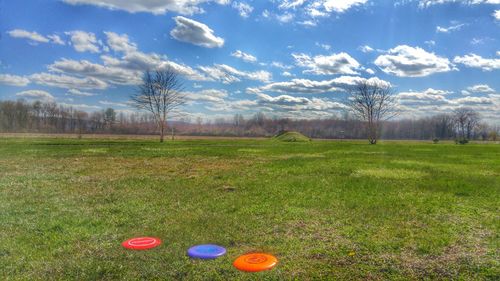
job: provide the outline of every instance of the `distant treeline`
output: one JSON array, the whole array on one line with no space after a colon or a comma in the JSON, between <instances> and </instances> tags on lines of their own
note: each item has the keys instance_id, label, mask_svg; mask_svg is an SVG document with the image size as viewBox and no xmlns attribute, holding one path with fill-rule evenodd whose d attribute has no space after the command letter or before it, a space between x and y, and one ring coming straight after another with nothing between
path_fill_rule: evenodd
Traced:
<instances>
[{"instance_id":1,"label":"distant treeline","mask_svg":"<svg viewBox=\"0 0 500 281\"><path fill-rule=\"evenodd\" d=\"M0 132L56 133L95 134L154 134L158 132L152 115L145 113L136 113L128 114L117 112L111 108L91 113L59 105L53 102L29 102L22 100L16 101L0 101ZM230 120L218 118L214 120L198 118L194 120L187 118L180 118L176 121L168 123L168 131L171 132L173 127L175 135L212 136L243 136L248 137L271 136L282 130L289 130L298 131L311 138L362 139L366 137L363 122L349 118L337 119L295 120L269 117L260 112L249 118L244 118L241 114L237 114ZM383 139L445 140L457 138L460 130L455 117L451 114L443 114L426 118L411 120L398 120L388 121L383 123L381 135ZM499 128L478 122L463 132L469 139L488 140L496 140L499 133Z\"/></svg>"}]
</instances>

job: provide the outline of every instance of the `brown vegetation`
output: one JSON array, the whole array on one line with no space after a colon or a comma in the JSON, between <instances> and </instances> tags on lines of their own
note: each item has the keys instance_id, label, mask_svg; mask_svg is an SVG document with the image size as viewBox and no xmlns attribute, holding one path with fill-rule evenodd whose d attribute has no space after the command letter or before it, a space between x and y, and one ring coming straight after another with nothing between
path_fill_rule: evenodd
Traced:
<instances>
[{"instance_id":1,"label":"brown vegetation","mask_svg":"<svg viewBox=\"0 0 500 281\"><path fill-rule=\"evenodd\" d=\"M122 112L117 112L110 108L102 111L86 112L63 106L50 102L30 102L20 100L16 101L0 101L0 132L5 133L79 134L120 135L154 135L158 133L157 124L152 114L142 113L126 114ZM232 120L220 119L210 120L181 118L176 121L170 121L167 131L174 127L177 136L205 136L234 137L271 137L283 130L297 131L310 138L319 139L363 139L367 137L365 130L365 122L346 117L338 119L334 118L328 119L295 120L283 118L270 118L259 112L249 119L237 113ZM381 122L380 135L381 139L401 139L430 140L436 138L440 140L452 140L459 137L459 131L455 121L455 116L450 114L444 114L425 118L396 120ZM466 130L465 135L477 140L496 140L500 128L477 122L470 130Z\"/></svg>"}]
</instances>

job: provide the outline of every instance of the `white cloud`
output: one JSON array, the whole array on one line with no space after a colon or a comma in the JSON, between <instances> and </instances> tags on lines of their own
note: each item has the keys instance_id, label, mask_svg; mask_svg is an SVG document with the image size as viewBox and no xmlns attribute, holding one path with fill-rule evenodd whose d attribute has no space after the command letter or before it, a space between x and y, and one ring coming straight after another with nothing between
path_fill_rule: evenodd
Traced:
<instances>
[{"instance_id":1,"label":"white cloud","mask_svg":"<svg viewBox=\"0 0 500 281\"><path fill-rule=\"evenodd\" d=\"M450 102L445 96L449 94L450 92L442 90L437 90L430 88L421 92L403 92L399 93L396 97L400 104L407 106L430 105L438 105L449 104Z\"/></svg>"},{"instance_id":2,"label":"white cloud","mask_svg":"<svg viewBox=\"0 0 500 281\"><path fill-rule=\"evenodd\" d=\"M493 14L493 16L496 20L500 21L500 10L495 10Z\"/></svg>"},{"instance_id":3,"label":"white cloud","mask_svg":"<svg viewBox=\"0 0 500 281\"><path fill-rule=\"evenodd\" d=\"M285 77L292 77L295 76L291 73L287 71L283 71L281 75Z\"/></svg>"},{"instance_id":4,"label":"white cloud","mask_svg":"<svg viewBox=\"0 0 500 281\"><path fill-rule=\"evenodd\" d=\"M30 43L35 45L39 43L51 43L61 45L65 45L65 43L60 37L60 36L54 34L52 35L44 36L38 33L33 31L33 32L21 29L15 29L7 32L11 37L16 38L29 39Z\"/></svg>"},{"instance_id":5,"label":"white cloud","mask_svg":"<svg viewBox=\"0 0 500 281\"><path fill-rule=\"evenodd\" d=\"M467 5L488 4L500 4L500 0L419 0L419 6L422 8L428 7L434 5L440 4L457 3Z\"/></svg>"},{"instance_id":6,"label":"white cloud","mask_svg":"<svg viewBox=\"0 0 500 281\"><path fill-rule=\"evenodd\" d=\"M291 22L294 18L294 14L290 13L283 13L285 14L277 15L276 14L276 18L279 22L283 23L286 23Z\"/></svg>"},{"instance_id":7,"label":"white cloud","mask_svg":"<svg viewBox=\"0 0 500 281\"><path fill-rule=\"evenodd\" d=\"M316 42L315 45L324 49L324 50L328 50L327 51L331 49L331 45L319 43L320 42Z\"/></svg>"},{"instance_id":8,"label":"white cloud","mask_svg":"<svg viewBox=\"0 0 500 281\"><path fill-rule=\"evenodd\" d=\"M467 91L474 93L493 93L496 91L489 86L490 85L483 84L479 84L467 88Z\"/></svg>"},{"instance_id":9,"label":"white cloud","mask_svg":"<svg viewBox=\"0 0 500 281\"><path fill-rule=\"evenodd\" d=\"M481 97L466 96L466 97L453 98L449 96L452 92L441 90L428 89L421 92L416 92L412 91L399 93L396 97L398 98L399 106L402 110L403 117L428 117L430 112L431 114L449 113L458 108L466 106L471 108L479 112L483 116L485 120L491 120L494 122L500 118L500 95L492 94ZM470 93L464 90L461 92L468 96Z\"/></svg>"},{"instance_id":10,"label":"white cloud","mask_svg":"<svg viewBox=\"0 0 500 281\"><path fill-rule=\"evenodd\" d=\"M359 46L358 49L359 50L363 52L364 53L369 53L374 51L375 50L371 47L367 45L363 45L365 46Z\"/></svg>"},{"instance_id":11,"label":"white cloud","mask_svg":"<svg viewBox=\"0 0 500 281\"><path fill-rule=\"evenodd\" d=\"M213 34L213 30L206 25L200 22L180 16L174 17L174 18L176 23L176 27L170 31L170 35L177 40L208 48L221 47L224 45L224 39L216 36Z\"/></svg>"},{"instance_id":12,"label":"white cloud","mask_svg":"<svg viewBox=\"0 0 500 281\"><path fill-rule=\"evenodd\" d=\"M312 27L317 26L317 22L312 20L306 20L298 22L297 21L298 24L308 27Z\"/></svg>"},{"instance_id":13,"label":"white cloud","mask_svg":"<svg viewBox=\"0 0 500 281\"><path fill-rule=\"evenodd\" d=\"M168 60L165 56L161 56L155 53L147 54L138 51L126 54L125 54L119 59L107 56L101 56L105 66L110 67L114 67L136 73L137 77L138 78L142 77L142 73L147 70L163 70L169 68L190 80L203 81L208 79L200 73L189 66Z\"/></svg>"},{"instance_id":14,"label":"white cloud","mask_svg":"<svg viewBox=\"0 0 500 281\"><path fill-rule=\"evenodd\" d=\"M272 97L268 95L262 93L259 97L261 98L260 103L268 104L283 105L287 106L300 105L305 105L311 102L310 101L310 100L306 98L302 97L294 97L287 95L281 95L276 97Z\"/></svg>"},{"instance_id":15,"label":"white cloud","mask_svg":"<svg viewBox=\"0 0 500 281\"><path fill-rule=\"evenodd\" d=\"M444 27L438 26L436 28L436 32L439 33L449 33L454 31L458 31L461 30L462 27L466 25L464 24L457 24L448 27Z\"/></svg>"},{"instance_id":16,"label":"white cloud","mask_svg":"<svg viewBox=\"0 0 500 281\"><path fill-rule=\"evenodd\" d=\"M72 44L75 50L79 52L84 52L99 53L100 49L98 45L98 42L94 33L81 31L72 31L70 32L66 32L66 34L70 35L71 41Z\"/></svg>"},{"instance_id":17,"label":"white cloud","mask_svg":"<svg viewBox=\"0 0 500 281\"><path fill-rule=\"evenodd\" d=\"M365 69L366 72L371 75L375 74L375 71L373 69L369 68Z\"/></svg>"},{"instance_id":18,"label":"white cloud","mask_svg":"<svg viewBox=\"0 0 500 281\"><path fill-rule=\"evenodd\" d=\"M191 15L195 13L203 13L204 11L199 5L212 2L224 5L229 3L231 0L62 0L63 2L74 5L80 5L84 4L89 5L93 5L107 8L113 10L124 10L131 13L142 12L146 12L158 15L167 13L168 12L174 12L182 14Z\"/></svg>"},{"instance_id":19,"label":"white cloud","mask_svg":"<svg viewBox=\"0 0 500 281\"><path fill-rule=\"evenodd\" d=\"M258 105L256 100L248 100L244 99L246 100L237 100L229 101L227 100L215 102L211 102L210 105L204 107L208 110L218 112L224 112L237 111L241 114L241 111L247 111L253 109Z\"/></svg>"},{"instance_id":20,"label":"white cloud","mask_svg":"<svg viewBox=\"0 0 500 281\"><path fill-rule=\"evenodd\" d=\"M279 6L277 6L281 9L295 9L303 5L306 1L307 0L282 0Z\"/></svg>"},{"instance_id":21,"label":"white cloud","mask_svg":"<svg viewBox=\"0 0 500 281\"><path fill-rule=\"evenodd\" d=\"M137 51L125 54L119 59L105 55L101 56L104 64L93 63L86 60L80 60L80 61L64 59L55 62L47 67L53 72L68 74L86 77L92 77L111 84L128 85L136 85L141 83L144 71L149 70L163 70L169 68L190 80L199 80L203 81L209 79L200 73L188 66L169 61L168 59L157 54L147 54Z\"/></svg>"},{"instance_id":22,"label":"white cloud","mask_svg":"<svg viewBox=\"0 0 500 281\"><path fill-rule=\"evenodd\" d=\"M355 6L357 6L365 4L368 0L324 0L320 1L316 1L316 3L320 3L328 13L333 11L338 13L342 13L345 12L351 8Z\"/></svg>"},{"instance_id":23,"label":"white cloud","mask_svg":"<svg viewBox=\"0 0 500 281\"><path fill-rule=\"evenodd\" d=\"M341 52L341 53L329 55L330 56L319 55L314 57L304 54L292 54L298 66L304 67L309 69L304 71L304 73L311 73L321 75L348 74L358 74L357 70L362 66L353 58L347 53Z\"/></svg>"},{"instance_id":24,"label":"white cloud","mask_svg":"<svg viewBox=\"0 0 500 281\"><path fill-rule=\"evenodd\" d=\"M49 93L45 91L39 90L26 90L28 91L23 91L15 94L18 97L25 98L34 100L38 100L46 102L51 102L55 101L55 100L54 96Z\"/></svg>"},{"instance_id":25,"label":"white cloud","mask_svg":"<svg viewBox=\"0 0 500 281\"><path fill-rule=\"evenodd\" d=\"M35 83L40 85L56 87L70 89L76 88L81 89L105 89L108 87L107 83L98 79L90 77L83 78L79 78L65 75L57 75L46 73L38 73L30 76L31 81Z\"/></svg>"},{"instance_id":26,"label":"white cloud","mask_svg":"<svg viewBox=\"0 0 500 281\"><path fill-rule=\"evenodd\" d=\"M286 69L288 70L293 68L292 66L283 64L282 62L272 61L274 62L271 62L270 66L282 69Z\"/></svg>"},{"instance_id":27,"label":"white cloud","mask_svg":"<svg viewBox=\"0 0 500 281\"><path fill-rule=\"evenodd\" d=\"M366 4L369 0L313 0L309 1L303 0L280 0L278 8L284 10L298 10L299 8L307 12L308 15L314 18L319 17L324 17L332 13L344 13L356 6L360 6Z\"/></svg>"},{"instance_id":28,"label":"white cloud","mask_svg":"<svg viewBox=\"0 0 500 281\"><path fill-rule=\"evenodd\" d=\"M36 32L32 32L20 29L15 29L7 32L11 37L28 39L34 42L47 43L51 40L43 36Z\"/></svg>"},{"instance_id":29,"label":"white cloud","mask_svg":"<svg viewBox=\"0 0 500 281\"><path fill-rule=\"evenodd\" d=\"M421 77L430 75L435 73L452 71L454 67L447 58L440 57L432 53L427 52L419 47L412 47L405 45L401 45L389 50L386 55L385 54L378 57L374 62L380 69L386 73L402 77Z\"/></svg>"},{"instance_id":30,"label":"white cloud","mask_svg":"<svg viewBox=\"0 0 500 281\"><path fill-rule=\"evenodd\" d=\"M241 81L241 79L223 67L216 65L212 66L200 66L199 68L208 76L212 79L218 81L220 81L225 84L228 84Z\"/></svg>"},{"instance_id":31,"label":"white cloud","mask_svg":"<svg viewBox=\"0 0 500 281\"><path fill-rule=\"evenodd\" d=\"M106 31L104 32L107 37L107 43L110 48L114 51L119 52L129 53L137 51L137 45L134 43L130 42L129 38L127 34L119 34L112 32Z\"/></svg>"},{"instance_id":32,"label":"white cloud","mask_svg":"<svg viewBox=\"0 0 500 281\"><path fill-rule=\"evenodd\" d=\"M101 80L108 81L114 84L132 85L140 83L141 77L137 72L119 67L111 66L106 66L90 62L86 60L77 61L73 60L63 59L53 63L48 67L50 71L88 77L93 77Z\"/></svg>"},{"instance_id":33,"label":"white cloud","mask_svg":"<svg viewBox=\"0 0 500 281\"><path fill-rule=\"evenodd\" d=\"M436 45L436 42L433 40L430 40L423 42L430 47L432 47Z\"/></svg>"},{"instance_id":34,"label":"white cloud","mask_svg":"<svg viewBox=\"0 0 500 281\"><path fill-rule=\"evenodd\" d=\"M242 71L236 69L230 66L223 64L215 64L212 66L200 66L199 68L209 77L215 80L220 81L226 84L237 82L241 81L241 78L266 82L270 81L272 78L272 74L269 72L260 70L252 72Z\"/></svg>"},{"instance_id":35,"label":"white cloud","mask_svg":"<svg viewBox=\"0 0 500 281\"><path fill-rule=\"evenodd\" d=\"M467 54L469 55L461 56L456 56L453 61L456 63L459 63L472 68L479 68L483 70L484 71L491 71L496 69L500 69L500 59L496 59L494 58L490 59L484 58L478 55L474 54Z\"/></svg>"},{"instance_id":36,"label":"white cloud","mask_svg":"<svg viewBox=\"0 0 500 281\"><path fill-rule=\"evenodd\" d=\"M369 0L314 0L310 1L282 1L279 7L283 9L295 9L299 7L306 11L309 16L313 18L321 17L325 17L332 13L337 13L339 14L347 12L349 9L366 4ZM308 4L304 7L302 7L306 2Z\"/></svg>"},{"instance_id":37,"label":"white cloud","mask_svg":"<svg viewBox=\"0 0 500 281\"><path fill-rule=\"evenodd\" d=\"M259 99L257 101L261 108L268 109L274 112L278 112L280 115L284 113L294 117L307 118L311 118L320 116L331 117L335 111L343 110L347 108L345 104L324 98L316 98L296 97L288 95L271 96L263 93L256 94Z\"/></svg>"},{"instance_id":38,"label":"white cloud","mask_svg":"<svg viewBox=\"0 0 500 281\"><path fill-rule=\"evenodd\" d=\"M232 7L237 10L241 17L246 18L251 14L254 9L254 8L247 3L243 2L238 2L236 1L232 3Z\"/></svg>"},{"instance_id":39,"label":"white cloud","mask_svg":"<svg viewBox=\"0 0 500 281\"><path fill-rule=\"evenodd\" d=\"M141 83L143 72L147 70L163 70L169 68L188 79L205 81L210 79L188 66L168 60L167 57L159 55L155 53L148 54L138 51L137 45L129 40L128 36L124 34L120 35L112 32L105 32L107 39L107 43L112 50L118 53L122 53L122 57L118 58L107 55L101 55L102 64L92 62L85 60L76 61L76 60L63 59L56 61L48 67L51 72L74 75L80 77L92 77L111 84L132 85Z\"/></svg>"},{"instance_id":40,"label":"white cloud","mask_svg":"<svg viewBox=\"0 0 500 281\"><path fill-rule=\"evenodd\" d=\"M53 35L49 35L46 37L50 39L52 43L60 45L66 45L66 42L62 40L60 36L55 34Z\"/></svg>"},{"instance_id":41,"label":"white cloud","mask_svg":"<svg viewBox=\"0 0 500 281\"><path fill-rule=\"evenodd\" d=\"M105 105L106 106L121 107L125 107L129 106L125 103L113 102L105 100L101 100L100 102L99 100L99 104Z\"/></svg>"},{"instance_id":42,"label":"white cloud","mask_svg":"<svg viewBox=\"0 0 500 281\"><path fill-rule=\"evenodd\" d=\"M320 81L305 79L293 79L289 81L271 83L258 88L248 88L246 92L253 94L264 92L273 92L285 94L295 94L299 93L304 94L319 94L339 92L345 91L345 89L362 82L378 84L385 86L389 86L392 85L388 82L375 77L370 79L354 76L342 76L329 80L324 80Z\"/></svg>"},{"instance_id":43,"label":"white cloud","mask_svg":"<svg viewBox=\"0 0 500 281\"><path fill-rule=\"evenodd\" d=\"M94 96L97 94L86 92L84 92L77 89L69 89L67 95L71 95L78 96L87 97Z\"/></svg>"},{"instance_id":44,"label":"white cloud","mask_svg":"<svg viewBox=\"0 0 500 281\"><path fill-rule=\"evenodd\" d=\"M481 38L474 38L471 40L471 44L474 45L485 44L490 41L492 42L496 40L495 39L487 37L483 37Z\"/></svg>"},{"instance_id":45,"label":"white cloud","mask_svg":"<svg viewBox=\"0 0 500 281\"><path fill-rule=\"evenodd\" d=\"M283 24L290 23L296 18L297 13L294 11L284 10L286 11L279 11L276 13L270 12L269 10L265 9L262 13L262 17L263 17L267 19L275 19L279 22ZM305 20L303 21L297 21L292 23L297 23L302 25L311 26L315 26L316 24L317 23L311 20Z\"/></svg>"},{"instance_id":46,"label":"white cloud","mask_svg":"<svg viewBox=\"0 0 500 281\"><path fill-rule=\"evenodd\" d=\"M225 90L217 89L207 89L202 91L194 92L187 92L186 95L186 99L190 100L191 101L201 101L215 103L223 103L228 96L228 94Z\"/></svg>"},{"instance_id":47,"label":"white cloud","mask_svg":"<svg viewBox=\"0 0 500 281\"><path fill-rule=\"evenodd\" d=\"M29 84L30 82L31 81L27 78L23 76L12 75L8 74L0 74L0 84L3 84L13 86L25 86Z\"/></svg>"},{"instance_id":48,"label":"white cloud","mask_svg":"<svg viewBox=\"0 0 500 281\"><path fill-rule=\"evenodd\" d=\"M243 60L247 62L256 62L257 60L258 59L254 56L241 51L242 50L237 50L231 54L231 56L242 59Z\"/></svg>"},{"instance_id":49,"label":"white cloud","mask_svg":"<svg viewBox=\"0 0 500 281\"><path fill-rule=\"evenodd\" d=\"M311 17L314 18L321 17L325 17L329 15L330 14L326 12L317 8L312 6L308 6L306 9L306 10ZM318 2L313 2L313 4L316 3Z\"/></svg>"},{"instance_id":50,"label":"white cloud","mask_svg":"<svg viewBox=\"0 0 500 281\"><path fill-rule=\"evenodd\" d=\"M461 106L483 105L492 105L493 103L492 99L489 97L476 97L469 96L465 97L452 100L453 103L458 104Z\"/></svg>"},{"instance_id":51,"label":"white cloud","mask_svg":"<svg viewBox=\"0 0 500 281\"><path fill-rule=\"evenodd\" d=\"M61 106L69 108L72 108L85 111L86 110L98 110L102 108L100 106L84 104L79 104L61 103L57 103Z\"/></svg>"}]
</instances>

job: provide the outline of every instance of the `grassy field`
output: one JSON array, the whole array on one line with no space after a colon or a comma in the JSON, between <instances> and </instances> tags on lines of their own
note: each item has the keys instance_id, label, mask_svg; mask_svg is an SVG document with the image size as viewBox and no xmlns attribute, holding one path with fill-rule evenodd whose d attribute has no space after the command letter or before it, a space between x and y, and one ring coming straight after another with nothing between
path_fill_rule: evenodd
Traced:
<instances>
[{"instance_id":1,"label":"grassy field","mask_svg":"<svg viewBox=\"0 0 500 281\"><path fill-rule=\"evenodd\" d=\"M463 146L417 142L383 142L373 147L361 142L316 141L305 143L282 143L270 140L184 140L159 144L155 140L32 138L0 138L0 280L98 279L225 280L306 280L315 279L358 280L406 280L410 279L497 280L500 276L500 145L472 144ZM281 261L274 270L258 273L242 273L232 268L232 261L242 253L264 251L276 255ZM227 256L211 261L191 260L185 256L187 248L198 243L217 243L229 249ZM119 244L127 238L144 235L161 237L164 243L151 251L127 251Z\"/></svg>"}]
</instances>

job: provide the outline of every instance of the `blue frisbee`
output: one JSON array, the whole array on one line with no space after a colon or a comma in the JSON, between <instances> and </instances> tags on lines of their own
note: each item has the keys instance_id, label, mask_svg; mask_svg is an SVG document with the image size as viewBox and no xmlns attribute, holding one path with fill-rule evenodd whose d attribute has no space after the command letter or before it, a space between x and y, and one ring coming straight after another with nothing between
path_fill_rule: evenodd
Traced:
<instances>
[{"instance_id":1,"label":"blue frisbee","mask_svg":"<svg viewBox=\"0 0 500 281\"><path fill-rule=\"evenodd\" d=\"M214 259L219 257L225 254L227 250L223 247L217 245L209 244L205 244L203 245L197 245L192 247L188 249L187 253L189 257L193 258L204 259Z\"/></svg>"}]
</instances>

